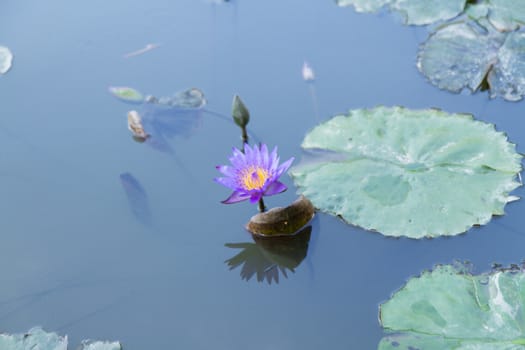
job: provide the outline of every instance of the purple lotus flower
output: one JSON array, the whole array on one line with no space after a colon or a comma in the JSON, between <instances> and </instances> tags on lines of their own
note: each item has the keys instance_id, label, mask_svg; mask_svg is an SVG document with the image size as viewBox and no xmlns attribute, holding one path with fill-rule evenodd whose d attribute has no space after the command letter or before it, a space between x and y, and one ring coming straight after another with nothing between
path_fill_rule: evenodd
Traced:
<instances>
[{"instance_id":1,"label":"purple lotus flower","mask_svg":"<svg viewBox=\"0 0 525 350\"><path fill-rule=\"evenodd\" d=\"M294 159L293 157L279 166L279 158L277 155L277 147L269 154L267 146L264 144L252 147L245 143L244 149L245 153L233 147L233 154L229 159L233 166L217 166L216 168L227 177L215 178L215 181L235 191L225 200L221 203L230 204L250 199L250 203L256 203L264 196L271 196L285 191L288 188L282 183L278 179L290 166Z\"/></svg>"}]
</instances>

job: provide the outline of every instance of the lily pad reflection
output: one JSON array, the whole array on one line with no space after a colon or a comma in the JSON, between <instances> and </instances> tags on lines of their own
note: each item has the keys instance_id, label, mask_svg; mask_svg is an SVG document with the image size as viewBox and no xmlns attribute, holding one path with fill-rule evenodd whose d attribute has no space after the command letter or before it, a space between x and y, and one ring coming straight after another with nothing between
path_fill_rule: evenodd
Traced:
<instances>
[{"instance_id":1,"label":"lily pad reflection","mask_svg":"<svg viewBox=\"0 0 525 350\"><path fill-rule=\"evenodd\" d=\"M378 349L383 350L405 349L450 350L486 349L497 350L523 349L525 342L525 320L523 316L525 311L525 273L522 268L500 269L479 275L473 275L461 267L446 265L437 267L432 271L424 272L421 276L410 279L405 286L398 291L380 307L380 320L383 327L394 334L386 336L381 340Z\"/></svg>"},{"instance_id":2,"label":"lily pad reflection","mask_svg":"<svg viewBox=\"0 0 525 350\"><path fill-rule=\"evenodd\" d=\"M258 282L279 283L279 276L280 274L287 278L289 272L295 273L295 270L307 256L308 249L312 228L312 226L307 226L293 236L263 237L252 235L254 243L228 243L224 245L229 248L242 249L237 255L225 261L231 270L235 269L240 266L242 266L240 274L242 279L248 281L255 276Z\"/></svg>"}]
</instances>

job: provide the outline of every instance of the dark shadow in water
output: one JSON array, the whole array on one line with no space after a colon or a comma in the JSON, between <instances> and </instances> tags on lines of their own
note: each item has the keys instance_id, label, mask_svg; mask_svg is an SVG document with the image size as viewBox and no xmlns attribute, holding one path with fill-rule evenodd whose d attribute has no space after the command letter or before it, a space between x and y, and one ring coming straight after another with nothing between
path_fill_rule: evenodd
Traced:
<instances>
[{"instance_id":1,"label":"dark shadow in water","mask_svg":"<svg viewBox=\"0 0 525 350\"><path fill-rule=\"evenodd\" d=\"M152 226L152 216L149 203L148 195L143 187L135 177L131 174L126 172L120 175L120 181L124 189L131 211L133 215L140 223L149 228L153 227Z\"/></svg>"},{"instance_id":2,"label":"dark shadow in water","mask_svg":"<svg viewBox=\"0 0 525 350\"><path fill-rule=\"evenodd\" d=\"M270 237L269 238L252 235L255 243L228 243L224 245L229 248L243 249L242 251L233 257L225 261L228 266L232 270L242 265L240 274L242 279L248 281L255 275L258 282L279 283L279 273L288 278L288 270L295 274L295 270L307 256L308 249L312 228L309 224L295 235L291 236Z\"/></svg>"}]
</instances>

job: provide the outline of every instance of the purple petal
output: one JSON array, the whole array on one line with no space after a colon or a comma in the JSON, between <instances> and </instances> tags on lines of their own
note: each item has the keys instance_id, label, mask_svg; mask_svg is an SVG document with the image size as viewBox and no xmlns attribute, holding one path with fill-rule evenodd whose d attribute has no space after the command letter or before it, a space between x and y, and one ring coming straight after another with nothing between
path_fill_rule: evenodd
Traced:
<instances>
[{"instance_id":1,"label":"purple petal","mask_svg":"<svg viewBox=\"0 0 525 350\"><path fill-rule=\"evenodd\" d=\"M236 169L232 167L223 165L219 166L216 166L216 169L223 174L229 177L235 177L236 175Z\"/></svg>"},{"instance_id":2,"label":"purple petal","mask_svg":"<svg viewBox=\"0 0 525 350\"><path fill-rule=\"evenodd\" d=\"M245 161L248 163L252 163L253 161L252 162L253 157L254 149L251 147L246 143L245 145L244 143L244 147Z\"/></svg>"},{"instance_id":3,"label":"purple petal","mask_svg":"<svg viewBox=\"0 0 525 350\"><path fill-rule=\"evenodd\" d=\"M279 166L279 167L276 172L276 176L277 178L279 177L290 168L291 165L295 158L293 157L291 157L291 158Z\"/></svg>"},{"instance_id":4,"label":"purple petal","mask_svg":"<svg viewBox=\"0 0 525 350\"><path fill-rule=\"evenodd\" d=\"M233 190L237 190L239 187L235 179L227 177L218 177L220 178L215 178L214 181L220 184Z\"/></svg>"},{"instance_id":5,"label":"purple petal","mask_svg":"<svg viewBox=\"0 0 525 350\"><path fill-rule=\"evenodd\" d=\"M250 201L251 203L255 203L258 202L263 195L261 192L257 191L257 192L252 193L250 197Z\"/></svg>"},{"instance_id":6,"label":"purple petal","mask_svg":"<svg viewBox=\"0 0 525 350\"><path fill-rule=\"evenodd\" d=\"M287 190L287 186L280 182L280 181L276 181L269 185L264 194L264 195L269 196L277 194L283 192Z\"/></svg>"},{"instance_id":7,"label":"purple petal","mask_svg":"<svg viewBox=\"0 0 525 350\"><path fill-rule=\"evenodd\" d=\"M266 144L263 144L262 147L261 151L262 155L262 164L261 164L265 169L269 169L269 156L268 149Z\"/></svg>"},{"instance_id":8,"label":"purple petal","mask_svg":"<svg viewBox=\"0 0 525 350\"><path fill-rule=\"evenodd\" d=\"M233 148L233 154L229 159L230 163L236 168L242 168L246 162L245 154L244 154L239 150L235 148Z\"/></svg>"},{"instance_id":9,"label":"purple petal","mask_svg":"<svg viewBox=\"0 0 525 350\"><path fill-rule=\"evenodd\" d=\"M276 170L279 162L279 158L277 154L277 145L273 150L270 155L269 170L273 174Z\"/></svg>"},{"instance_id":10,"label":"purple petal","mask_svg":"<svg viewBox=\"0 0 525 350\"><path fill-rule=\"evenodd\" d=\"M221 202L221 203L226 204L231 204L246 200L250 198L250 194L244 192L234 191L227 199Z\"/></svg>"}]
</instances>

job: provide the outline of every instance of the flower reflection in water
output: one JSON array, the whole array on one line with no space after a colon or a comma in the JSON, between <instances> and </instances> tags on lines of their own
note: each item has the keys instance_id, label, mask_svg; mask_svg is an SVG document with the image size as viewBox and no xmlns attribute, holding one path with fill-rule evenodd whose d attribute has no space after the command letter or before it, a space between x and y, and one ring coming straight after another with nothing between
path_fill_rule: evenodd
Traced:
<instances>
[{"instance_id":1,"label":"flower reflection in water","mask_svg":"<svg viewBox=\"0 0 525 350\"><path fill-rule=\"evenodd\" d=\"M256 274L257 282L263 282L266 280L268 284L274 283L279 283L279 273L288 279L288 271L295 273L295 270L307 256L312 227L309 225L304 228L294 235L290 236L271 237L269 238L252 235L255 243L228 243L224 245L229 248L243 249L237 255L225 261L228 266L232 270L242 265L240 273L242 279L248 281Z\"/></svg>"}]
</instances>

